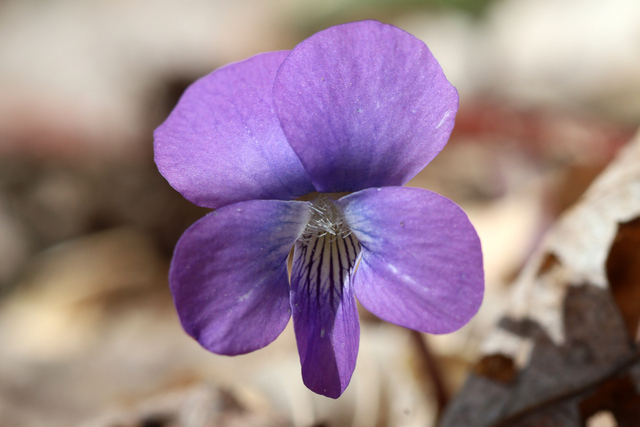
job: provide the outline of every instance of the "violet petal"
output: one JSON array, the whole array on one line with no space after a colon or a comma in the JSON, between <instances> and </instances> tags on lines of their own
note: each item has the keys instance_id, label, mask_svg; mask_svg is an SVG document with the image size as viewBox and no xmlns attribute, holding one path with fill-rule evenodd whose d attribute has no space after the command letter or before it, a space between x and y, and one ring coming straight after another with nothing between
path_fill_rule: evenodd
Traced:
<instances>
[{"instance_id":1,"label":"violet petal","mask_svg":"<svg viewBox=\"0 0 640 427\"><path fill-rule=\"evenodd\" d=\"M445 145L452 130L458 106L458 93L446 79L440 66L424 43L413 36L393 26L374 21L364 21L335 26L315 34L298 45L282 63L274 82L274 105L286 136L319 192L357 191L368 187L403 185L436 156Z\"/></svg>"},{"instance_id":2,"label":"violet petal","mask_svg":"<svg viewBox=\"0 0 640 427\"><path fill-rule=\"evenodd\" d=\"M314 190L310 180L298 158L289 145L276 118L272 102L272 87L276 71L289 52L272 52L255 56L243 61L225 66L198 80L188 88L168 118L154 133L155 160L161 173L177 191L193 203L210 208L216 208L240 201L256 199L293 199Z\"/></svg>"},{"instance_id":3,"label":"violet petal","mask_svg":"<svg viewBox=\"0 0 640 427\"><path fill-rule=\"evenodd\" d=\"M402 326L424 332L437 334L455 331L467 323L479 308L483 298L484 280L481 245L474 228L461 208L447 198L424 189L396 187L369 189L342 198L336 204L342 208L349 225L362 244L362 257L354 279L354 289L357 297L364 307L383 319Z\"/></svg>"},{"instance_id":4,"label":"violet petal","mask_svg":"<svg viewBox=\"0 0 640 427\"><path fill-rule=\"evenodd\" d=\"M308 202L286 201L264 201L259 200L238 203L221 208L200 219L185 232L177 244L171 265L169 278L171 289L180 320L185 331L207 349L215 353L229 355L242 354L264 347L274 340L284 329L290 317L289 290L287 271L287 257L294 243L307 224L309 217L309 206Z\"/></svg>"},{"instance_id":5,"label":"violet petal","mask_svg":"<svg viewBox=\"0 0 640 427\"><path fill-rule=\"evenodd\" d=\"M296 242L291 278L291 303L298 349L301 361L303 381L308 388L317 393L333 398L339 397L349 384L356 362L359 343L359 324L356 304L350 281L359 253L359 245L352 235L345 238L326 235L322 237L311 237L306 241Z\"/></svg>"}]
</instances>

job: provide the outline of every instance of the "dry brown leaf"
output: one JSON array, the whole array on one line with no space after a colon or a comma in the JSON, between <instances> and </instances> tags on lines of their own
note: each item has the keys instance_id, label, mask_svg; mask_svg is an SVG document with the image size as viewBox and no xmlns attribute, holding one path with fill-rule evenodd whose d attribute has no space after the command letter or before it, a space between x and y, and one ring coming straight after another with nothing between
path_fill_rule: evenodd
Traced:
<instances>
[{"instance_id":1,"label":"dry brown leaf","mask_svg":"<svg viewBox=\"0 0 640 427\"><path fill-rule=\"evenodd\" d=\"M441 425L458 427L471 426L579 426L596 423L594 416L601 418L603 411L610 412L620 426L640 426L640 347L638 343L638 323L640 315L640 135L639 133L593 184L576 204L563 215L549 232L515 284L511 307L486 341L481 359L458 397L449 408Z\"/></svg>"}]
</instances>

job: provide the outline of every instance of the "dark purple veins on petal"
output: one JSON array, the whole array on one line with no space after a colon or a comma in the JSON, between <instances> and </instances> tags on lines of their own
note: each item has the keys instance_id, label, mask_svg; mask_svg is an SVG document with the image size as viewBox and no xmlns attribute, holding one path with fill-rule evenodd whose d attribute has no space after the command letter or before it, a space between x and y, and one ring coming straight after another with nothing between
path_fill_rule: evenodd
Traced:
<instances>
[{"instance_id":1,"label":"dark purple veins on petal","mask_svg":"<svg viewBox=\"0 0 640 427\"><path fill-rule=\"evenodd\" d=\"M360 244L352 234L347 236L326 234L321 236L305 235L296 243L291 278L291 301L295 332L302 366L303 379L308 388L317 393L334 398L339 397L348 385L356 363L359 340L359 325L356 305L350 282L360 251Z\"/></svg>"}]
</instances>

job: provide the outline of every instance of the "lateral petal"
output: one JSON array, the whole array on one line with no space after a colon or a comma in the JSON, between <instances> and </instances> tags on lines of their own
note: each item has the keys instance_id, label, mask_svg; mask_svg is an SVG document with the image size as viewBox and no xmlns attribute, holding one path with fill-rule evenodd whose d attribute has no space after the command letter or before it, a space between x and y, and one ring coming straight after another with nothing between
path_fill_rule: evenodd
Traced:
<instances>
[{"instance_id":1,"label":"lateral petal","mask_svg":"<svg viewBox=\"0 0 640 427\"><path fill-rule=\"evenodd\" d=\"M295 47L281 65L274 82L274 104L285 134L319 192L344 192L379 186L403 185L436 156L445 145L452 130L458 106L458 93L446 79L440 66L424 43L399 28L375 21L363 21L335 26L315 34Z\"/></svg>"},{"instance_id":2,"label":"lateral petal","mask_svg":"<svg viewBox=\"0 0 640 427\"><path fill-rule=\"evenodd\" d=\"M291 281L291 305L293 313L294 327L302 368L303 381L308 388L317 393L333 398L339 397L349 384L356 362L359 343L359 322L356 304L351 285L351 277L360 251L359 244L354 236L343 237L326 235L319 237L308 236L295 244Z\"/></svg>"},{"instance_id":3,"label":"lateral petal","mask_svg":"<svg viewBox=\"0 0 640 427\"><path fill-rule=\"evenodd\" d=\"M483 298L484 280L481 246L477 233L461 208L447 198L423 189L400 187L370 189L349 195L336 202L343 210L350 227L362 245L362 257L353 282L356 295L365 308L383 319L402 326L424 332L439 334L455 331L467 323L479 308Z\"/></svg>"},{"instance_id":4,"label":"lateral petal","mask_svg":"<svg viewBox=\"0 0 640 427\"><path fill-rule=\"evenodd\" d=\"M271 52L254 56L246 60L225 66L198 80L189 87L165 122L156 129L154 136L155 161L162 175L187 199L200 206L216 208L240 201L256 199L271 199L290 200L315 190L300 161L287 142L274 111L272 100L272 87L276 72L288 52Z\"/></svg>"},{"instance_id":5,"label":"lateral petal","mask_svg":"<svg viewBox=\"0 0 640 427\"><path fill-rule=\"evenodd\" d=\"M287 273L287 257L294 243L305 227L309 218L309 203L293 201L266 201L259 200L238 203L221 208L209 214L190 227L180 239L176 247L170 270L169 282L182 327L205 348L217 354L233 355L247 353L263 347L273 341L284 329L290 317L289 289Z\"/></svg>"}]
</instances>

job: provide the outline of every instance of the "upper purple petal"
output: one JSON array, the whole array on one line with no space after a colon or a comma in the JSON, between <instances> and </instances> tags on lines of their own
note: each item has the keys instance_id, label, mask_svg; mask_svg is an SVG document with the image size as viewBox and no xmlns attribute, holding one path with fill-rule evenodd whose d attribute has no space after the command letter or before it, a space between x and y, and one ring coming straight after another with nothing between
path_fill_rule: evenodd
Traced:
<instances>
[{"instance_id":1,"label":"upper purple petal","mask_svg":"<svg viewBox=\"0 0 640 427\"><path fill-rule=\"evenodd\" d=\"M309 236L302 241L296 242L291 277L291 304L293 313L294 327L302 368L303 381L308 388L317 393L333 398L339 397L344 391L349 383L356 364L359 342L359 323L356 303L350 281L360 250L359 242L351 236L345 238L328 235L320 237Z\"/></svg>"},{"instance_id":2,"label":"upper purple petal","mask_svg":"<svg viewBox=\"0 0 640 427\"><path fill-rule=\"evenodd\" d=\"M354 278L354 290L359 301L374 314L390 322L419 331L433 333L447 333L457 330L469 321L479 308L483 298L484 280L481 245L474 228L461 208L447 198L423 189L400 187L388 187L361 191L342 198L336 203L341 207L350 226L362 246L361 260Z\"/></svg>"},{"instance_id":3,"label":"upper purple petal","mask_svg":"<svg viewBox=\"0 0 640 427\"><path fill-rule=\"evenodd\" d=\"M154 133L155 160L161 173L175 189L192 202L205 207L216 208L240 201L256 199L292 199L313 191L313 186L300 161L287 142L274 111L272 100L272 87L276 72L288 52L272 52L255 56L243 61L226 66L198 80L188 88L168 118Z\"/></svg>"},{"instance_id":4,"label":"upper purple petal","mask_svg":"<svg viewBox=\"0 0 640 427\"><path fill-rule=\"evenodd\" d=\"M286 137L309 174L317 190L321 192L355 191L374 186L403 185L436 156L447 142L453 127L458 105L458 93L446 79L440 66L424 43L413 36L393 26L374 21L365 21L336 26L317 33L299 44L282 63L274 83L274 104Z\"/></svg>"},{"instance_id":5,"label":"upper purple petal","mask_svg":"<svg viewBox=\"0 0 640 427\"><path fill-rule=\"evenodd\" d=\"M294 243L305 227L309 218L309 204L305 202L289 201L268 201L256 200L229 205L212 212L191 226L180 239L176 247L170 270L170 285L180 320L186 332L193 337L204 347L214 353L232 355L245 353L264 347L275 339L285 327L290 317L289 288L287 274L287 257Z\"/></svg>"}]
</instances>

